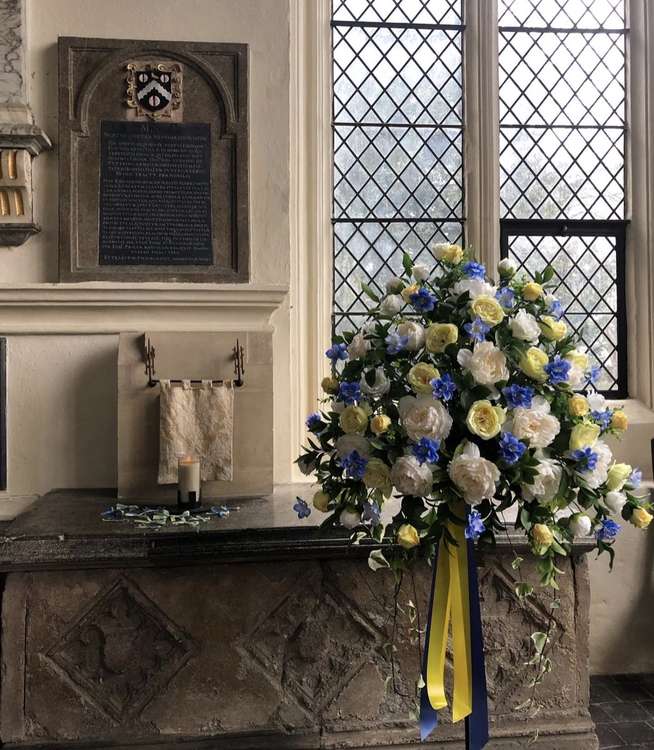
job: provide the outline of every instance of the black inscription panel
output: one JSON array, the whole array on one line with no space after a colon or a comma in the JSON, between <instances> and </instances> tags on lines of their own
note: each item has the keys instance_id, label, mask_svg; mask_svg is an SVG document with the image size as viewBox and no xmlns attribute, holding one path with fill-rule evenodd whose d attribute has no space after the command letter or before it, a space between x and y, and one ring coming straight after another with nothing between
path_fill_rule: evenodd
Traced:
<instances>
[{"instance_id":1,"label":"black inscription panel","mask_svg":"<svg viewBox=\"0 0 654 750\"><path fill-rule=\"evenodd\" d=\"M100 193L99 264L106 265L209 265L213 262L211 235L211 146L210 125L200 123L165 123L114 121L103 121L101 127L101 168Z\"/></svg>"}]
</instances>

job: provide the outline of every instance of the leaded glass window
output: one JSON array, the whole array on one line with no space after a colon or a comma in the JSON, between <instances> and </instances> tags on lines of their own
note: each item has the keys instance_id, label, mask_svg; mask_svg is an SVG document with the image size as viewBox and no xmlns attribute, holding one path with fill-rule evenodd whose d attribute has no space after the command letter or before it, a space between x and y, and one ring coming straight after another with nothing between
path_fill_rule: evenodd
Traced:
<instances>
[{"instance_id":1,"label":"leaded glass window","mask_svg":"<svg viewBox=\"0 0 654 750\"><path fill-rule=\"evenodd\" d=\"M462 0L333 0L332 12L334 185L332 211L334 234L334 327L357 328L366 309L358 282L372 278L371 286L381 291L388 277L401 273L402 250L407 250L418 260L428 258L430 244L441 241L462 242L464 221L463 137L463 31Z\"/></svg>"},{"instance_id":2,"label":"leaded glass window","mask_svg":"<svg viewBox=\"0 0 654 750\"><path fill-rule=\"evenodd\" d=\"M626 93L626 55L627 33L624 0L499 0L500 190L502 225L502 254L511 256L530 273L542 269L547 261L554 267L559 285L557 292L567 309L567 320L581 335L600 368L598 387L613 396L626 396L626 322L624 299L624 256Z\"/></svg>"}]
</instances>

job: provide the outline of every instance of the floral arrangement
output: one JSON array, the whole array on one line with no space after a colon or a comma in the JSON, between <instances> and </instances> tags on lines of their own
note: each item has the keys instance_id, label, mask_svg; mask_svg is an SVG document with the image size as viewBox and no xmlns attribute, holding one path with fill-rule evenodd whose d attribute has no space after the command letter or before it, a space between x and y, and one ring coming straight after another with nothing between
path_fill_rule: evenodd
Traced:
<instances>
[{"instance_id":1,"label":"floral arrangement","mask_svg":"<svg viewBox=\"0 0 654 750\"><path fill-rule=\"evenodd\" d=\"M370 558L371 568L390 567L397 571L421 554L431 559L442 538L448 539L448 523L465 525L465 538L490 542L505 526L503 512L517 505L514 525L525 532L537 561L542 584L556 587L557 556L569 554L575 537L594 537L598 551L614 556L612 546L623 520L644 529L652 519L650 504L637 495L641 472L614 460L606 436L622 436L628 425L623 410L611 408L593 386L598 375L577 337L564 322L562 305L551 293L553 271L550 267L530 279L518 274L510 259L500 261L498 286L488 279L485 267L457 245L434 245L434 271L404 255L402 277L389 279L382 299L365 284L361 289L372 300L368 319L361 330L336 336L326 354L331 363L331 375L321 382L326 396L321 410L308 417L309 444L297 461L305 474L314 474L321 488L312 499L315 509L328 515L325 522L349 528L356 543L367 537L379 542ZM298 500L298 515L308 515L308 504ZM395 511L389 519L387 511L393 495Z\"/></svg>"}]
</instances>

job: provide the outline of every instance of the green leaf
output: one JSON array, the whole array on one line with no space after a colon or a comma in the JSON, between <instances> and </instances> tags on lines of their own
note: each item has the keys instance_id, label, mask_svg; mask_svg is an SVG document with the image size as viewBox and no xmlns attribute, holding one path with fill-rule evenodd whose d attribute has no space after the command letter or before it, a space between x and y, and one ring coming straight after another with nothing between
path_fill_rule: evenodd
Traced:
<instances>
[{"instance_id":1,"label":"green leaf","mask_svg":"<svg viewBox=\"0 0 654 750\"><path fill-rule=\"evenodd\" d=\"M540 632L534 632L530 636L535 648L537 654L540 655L542 654L544 649L547 644L549 639L546 633Z\"/></svg>"},{"instance_id":2,"label":"green leaf","mask_svg":"<svg viewBox=\"0 0 654 750\"><path fill-rule=\"evenodd\" d=\"M361 282L361 288L363 292L375 302L378 303L380 302L380 298L371 288L367 283Z\"/></svg>"},{"instance_id":3,"label":"green leaf","mask_svg":"<svg viewBox=\"0 0 654 750\"><path fill-rule=\"evenodd\" d=\"M534 591L534 587L532 585L525 582L521 582L516 585L514 590L517 597L522 601L526 598L532 595Z\"/></svg>"},{"instance_id":4,"label":"green leaf","mask_svg":"<svg viewBox=\"0 0 654 750\"><path fill-rule=\"evenodd\" d=\"M405 272L410 275L412 271L414 263L412 258L407 252L403 252L402 262Z\"/></svg>"},{"instance_id":5,"label":"green leaf","mask_svg":"<svg viewBox=\"0 0 654 750\"><path fill-rule=\"evenodd\" d=\"M371 552L368 558L368 565L370 569L374 571L385 568L390 568L390 564L383 554L382 550L376 549Z\"/></svg>"},{"instance_id":6,"label":"green leaf","mask_svg":"<svg viewBox=\"0 0 654 750\"><path fill-rule=\"evenodd\" d=\"M551 281L554 276L554 270L552 266L548 265L544 270L542 275L542 279L544 283Z\"/></svg>"}]
</instances>

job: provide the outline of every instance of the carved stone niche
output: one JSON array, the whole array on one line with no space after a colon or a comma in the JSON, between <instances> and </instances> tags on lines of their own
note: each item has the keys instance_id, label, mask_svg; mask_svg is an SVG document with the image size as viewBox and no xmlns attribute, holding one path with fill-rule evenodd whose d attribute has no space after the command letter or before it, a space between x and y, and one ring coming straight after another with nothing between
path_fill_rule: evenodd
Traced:
<instances>
[{"instance_id":1,"label":"carved stone niche","mask_svg":"<svg viewBox=\"0 0 654 750\"><path fill-rule=\"evenodd\" d=\"M60 280L69 282L97 280L130 281L247 282L249 277L248 111L248 50L245 44L196 43L62 37L59 41L59 80Z\"/></svg>"}]
</instances>

